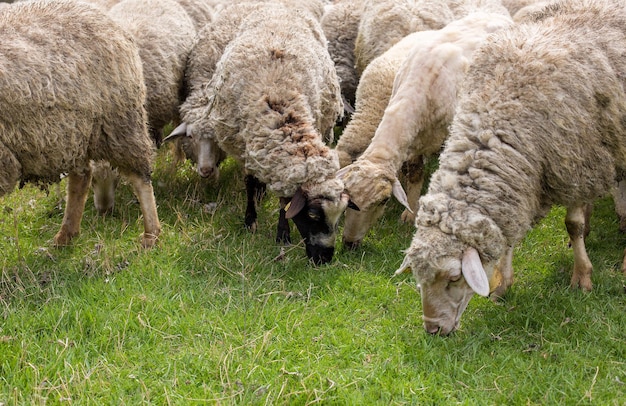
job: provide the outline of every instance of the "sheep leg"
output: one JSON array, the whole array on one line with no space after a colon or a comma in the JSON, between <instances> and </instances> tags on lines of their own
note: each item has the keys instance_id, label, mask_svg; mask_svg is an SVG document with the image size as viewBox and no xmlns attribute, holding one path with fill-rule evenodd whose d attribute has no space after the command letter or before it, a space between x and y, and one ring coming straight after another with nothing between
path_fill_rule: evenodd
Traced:
<instances>
[{"instance_id":1,"label":"sheep leg","mask_svg":"<svg viewBox=\"0 0 626 406\"><path fill-rule=\"evenodd\" d=\"M289 199L280 197L280 207L278 224L277 229L276 242L280 243L289 244L291 243L290 233L290 229L288 221L286 217L286 213L285 206L289 203Z\"/></svg>"},{"instance_id":2,"label":"sheep leg","mask_svg":"<svg viewBox=\"0 0 626 406\"><path fill-rule=\"evenodd\" d=\"M142 236L142 246L145 248L152 248L156 243L161 230L157 212L153 189L150 179L141 176L133 173L125 174L130 183L136 196L139 201L144 221L144 232Z\"/></svg>"},{"instance_id":3,"label":"sheep leg","mask_svg":"<svg viewBox=\"0 0 626 406\"><path fill-rule=\"evenodd\" d=\"M592 265L586 253L584 238L585 238L585 215L586 205L582 204L577 206L568 207L566 216L565 223L570 239L570 243L573 249L574 255L574 268L571 280L571 287L574 288L580 287L583 291L591 291L592 287L591 277L592 269Z\"/></svg>"},{"instance_id":4,"label":"sheep leg","mask_svg":"<svg viewBox=\"0 0 626 406\"><path fill-rule=\"evenodd\" d=\"M494 302L498 300L503 297L508 288L512 285L513 281L513 269L512 265L513 253L513 247L509 247L504 255L499 262L494 272L499 272L501 277L500 283L495 288L491 293L491 297Z\"/></svg>"},{"instance_id":5,"label":"sheep leg","mask_svg":"<svg viewBox=\"0 0 626 406\"><path fill-rule=\"evenodd\" d=\"M411 208L412 212L407 209L405 209L401 215L401 221L407 223L414 223L416 214L418 209L418 205L425 174L424 160L423 156L419 156L418 158L404 163L402 169L402 171L407 183L407 199Z\"/></svg>"},{"instance_id":6,"label":"sheep leg","mask_svg":"<svg viewBox=\"0 0 626 406\"><path fill-rule=\"evenodd\" d=\"M252 232L252 233L256 232L257 224L256 197L258 193L258 186L260 182L252 175L245 175L245 181L247 196L247 203L244 222L246 228Z\"/></svg>"},{"instance_id":7,"label":"sheep leg","mask_svg":"<svg viewBox=\"0 0 626 406\"><path fill-rule=\"evenodd\" d=\"M68 177L67 190L67 198L66 207L61 227L53 239L56 246L64 246L69 244L72 238L78 234L80 229L80 225L82 218L91 180L91 169L87 168L81 173L70 173Z\"/></svg>"}]
</instances>

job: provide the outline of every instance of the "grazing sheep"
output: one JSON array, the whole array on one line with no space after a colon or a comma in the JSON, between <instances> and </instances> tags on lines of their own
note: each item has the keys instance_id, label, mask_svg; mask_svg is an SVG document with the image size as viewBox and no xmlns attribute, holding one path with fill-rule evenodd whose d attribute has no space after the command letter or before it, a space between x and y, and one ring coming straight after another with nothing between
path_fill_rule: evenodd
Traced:
<instances>
[{"instance_id":1,"label":"grazing sheep","mask_svg":"<svg viewBox=\"0 0 626 406\"><path fill-rule=\"evenodd\" d=\"M186 97L185 105L189 106L206 104L206 98L204 88L212 79L216 66L226 47L236 35L243 20L249 15L256 12L262 7L261 3L248 2L229 6L220 11L215 17L213 22L204 26L196 35L187 59L183 83L183 93ZM202 136L204 128L188 126L187 122L192 123L201 119L202 110L197 110L200 116L194 116L192 111L188 111L181 105L181 114L187 114L186 122L183 122L166 137L163 142L172 142L176 162L187 158L196 164L197 171L200 176L214 180L219 179L219 165L225 158L225 153L213 140ZM199 142L199 138L206 138L206 142Z\"/></svg>"},{"instance_id":2,"label":"grazing sheep","mask_svg":"<svg viewBox=\"0 0 626 406\"><path fill-rule=\"evenodd\" d=\"M580 0L556 2L547 7L531 21L497 33L475 53L460 94L449 138L441 155L439 168L432 177L428 194L422 197L416 221L417 230L398 273L410 268L421 289L425 329L430 333L448 334L458 327L460 317L474 292L488 295L487 281L500 261L504 273L513 274L510 265L511 250L554 203L567 207L565 222L574 254L574 268L570 286L591 290L591 265L584 246L585 207L596 199L609 193L626 167L626 96L624 92L626 64L626 10L622 1ZM621 268L626 274L626 261Z\"/></svg>"},{"instance_id":3,"label":"grazing sheep","mask_svg":"<svg viewBox=\"0 0 626 406\"><path fill-rule=\"evenodd\" d=\"M356 38L359 24L363 10L364 0L341 0L327 7L327 9L321 21L324 32L328 41L328 47L329 53L334 63L340 82L341 91L344 102L345 110L348 113L352 112L352 108L355 104L355 94L359 80L357 74L355 67L355 58L354 51Z\"/></svg>"},{"instance_id":4,"label":"grazing sheep","mask_svg":"<svg viewBox=\"0 0 626 406\"><path fill-rule=\"evenodd\" d=\"M359 92L371 81L367 71L375 71L372 88L364 88L357 98L357 111L336 147L343 152L344 143L350 146L357 144L354 140L372 138L368 147L355 161L342 169L339 173L352 200L361 211L347 210L343 238L345 246L353 248L359 245L367 232L382 213L386 202L393 195L407 208L401 219L413 222L424 178L423 158L437 154L448 134L447 128L453 117L457 91L475 49L482 44L489 35L512 24L510 17L500 14L477 12L455 21L440 30L419 32L409 35L368 66L359 85ZM408 198L396 175L401 172L406 172L408 187ZM387 70L377 69L381 61L387 65ZM370 105L360 106L358 102L363 101ZM390 54L394 59L385 57ZM389 77L382 80L384 74Z\"/></svg>"},{"instance_id":5,"label":"grazing sheep","mask_svg":"<svg viewBox=\"0 0 626 406\"><path fill-rule=\"evenodd\" d=\"M225 48L210 81L201 85L197 84L181 108L184 122L199 144L212 142L245 164L249 194L254 192L256 180L266 185L281 198L281 205L277 236L277 240L288 242L290 238L287 219L292 218L304 239L308 256L317 264L330 261L334 252L335 231L338 220L348 203L348 197L343 192L343 183L334 177L339 166L336 154L324 144L324 137L332 137L333 126L342 109L338 79L326 47L326 40L317 18L304 9L294 9L278 3L266 2L242 21L233 38ZM256 212L253 204L247 208L246 225L253 230L256 226ZM215 23L219 27L219 17Z\"/></svg>"},{"instance_id":6,"label":"grazing sheep","mask_svg":"<svg viewBox=\"0 0 626 406\"><path fill-rule=\"evenodd\" d=\"M154 147L146 129L145 88L138 50L130 36L102 12L86 3L71 1L33 1L7 6L0 14L0 108L0 196L11 192L18 181L45 184L59 181L60 174L68 173L67 202L63 223L53 242L58 245L66 245L78 233L91 178L90 160L106 160L119 169L130 181L139 200L144 219L143 246L149 247L155 244L160 229L150 177L154 152Z\"/></svg>"}]
</instances>

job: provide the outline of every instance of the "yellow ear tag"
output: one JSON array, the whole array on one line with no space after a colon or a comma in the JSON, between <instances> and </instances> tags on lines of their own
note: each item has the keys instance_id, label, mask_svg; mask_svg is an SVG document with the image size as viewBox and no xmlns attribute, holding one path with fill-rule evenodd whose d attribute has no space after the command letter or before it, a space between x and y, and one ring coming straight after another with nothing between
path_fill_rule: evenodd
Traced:
<instances>
[{"instance_id":1,"label":"yellow ear tag","mask_svg":"<svg viewBox=\"0 0 626 406\"><path fill-rule=\"evenodd\" d=\"M491 294L501 283L503 278L501 273L499 269L496 267L492 276L489 282L489 290Z\"/></svg>"},{"instance_id":2,"label":"yellow ear tag","mask_svg":"<svg viewBox=\"0 0 626 406\"><path fill-rule=\"evenodd\" d=\"M288 211L289 208L291 204L291 201L289 202L285 205L284 210L285 212Z\"/></svg>"}]
</instances>

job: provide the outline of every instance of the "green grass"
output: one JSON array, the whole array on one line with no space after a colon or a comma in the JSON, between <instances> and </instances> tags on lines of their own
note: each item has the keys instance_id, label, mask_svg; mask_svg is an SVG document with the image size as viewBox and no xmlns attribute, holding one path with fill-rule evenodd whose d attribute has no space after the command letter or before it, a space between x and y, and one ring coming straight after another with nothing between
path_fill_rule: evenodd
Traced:
<instances>
[{"instance_id":1,"label":"green grass","mask_svg":"<svg viewBox=\"0 0 626 406\"><path fill-rule=\"evenodd\" d=\"M262 203L257 234L248 234L243 227L245 200L241 167L227 160L219 185L201 181L188 164L172 175L166 155L162 153L153 178L163 231L158 248L147 252L139 248L140 211L127 185L120 186L114 216L98 217L89 198L80 234L68 248L54 249L50 243L62 220L62 191L53 186L48 194L30 186L0 199L0 405L29 404L346 404L448 404L491 405L511 404L626 405L626 293L620 269L626 237L620 234L610 198L597 202L587 243L594 270L594 291L588 294L569 289L572 257L563 223L564 209L556 207L517 248L514 263L517 281L500 304L475 296L464 314L460 331L446 338L429 336L422 328L420 300L412 276L391 277L412 237L412 227L397 222L402 209L394 201L358 251L346 252L339 246L332 264L316 267L308 264L302 243L283 248L274 242L278 203L270 193Z\"/></svg>"}]
</instances>

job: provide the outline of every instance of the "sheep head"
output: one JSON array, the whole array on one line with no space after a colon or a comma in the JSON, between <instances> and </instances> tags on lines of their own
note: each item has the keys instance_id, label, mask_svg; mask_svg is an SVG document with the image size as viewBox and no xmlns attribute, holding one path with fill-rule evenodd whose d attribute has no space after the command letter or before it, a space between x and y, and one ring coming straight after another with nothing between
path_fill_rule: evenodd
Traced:
<instances>
[{"instance_id":1,"label":"sheep head","mask_svg":"<svg viewBox=\"0 0 626 406\"><path fill-rule=\"evenodd\" d=\"M292 219L305 242L307 256L316 264L322 264L330 262L334 254L337 226L339 219L349 204L349 196L343 192L343 186L340 181L332 179L320 184L305 184L296 191L289 204L285 207L287 219Z\"/></svg>"},{"instance_id":2,"label":"sheep head","mask_svg":"<svg viewBox=\"0 0 626 406\"><path fill-rule=\"evenodd\" d=\"M446 335L458 328L461 316L474 293L487 297L490 292L490 282L500 258L505 252L506 246L504 238L496 224L488 217L466 203L448 199L442 194L433 194L422 197L416 223L417 229L403 262L396 274L410 270L418 283L422 300L424 326L428 333Z\"/></svg>"},{"instance_id":3,"label":"sheep head","mask_svg":"<svg viewBox=\"0 0 626 406\"><path fill-rule=\"evenodd\" d=\"M410 270L418 283L422 302L424 327L428 333L434 334L447 335L458 328L460 323L460 318L474 293L478 293L482 296L488 296L490 289L489 280L494 269L495 261L483 265L477 250L462 243L454 236L446 234L435 228L419 228L410 247L407 251L403 262L396 274Z\"/></svg>"},{"instance_id":4,"label":"sheep head","mask_svg":"<svg viewBox=\"0 0 626 406\"><path fill-rule=\"evenodd\" d=\"M181 150L185 157L196 163L197 171L201 177L216 180L219 178L219 165L225 159L226 154L212 137L201 136L193 131L194 127L183 122L172 131L162 142L174 142L177 150Z\"/></svg>"},{"instance_id":5,"label":"sheep head","mask_svg":"<svg viewBox=\"0 0 626 406\"><path fill-rule=\"evenodd\" d=\"M343 180L346 190L352 202L358 207L359 211L348 209L344 225L343 242L349 248L357 248L368 231L383 213L385 205L392 195L411 212L406 195L392 168L381 168L381 166L365 160L357 160L356 162L343 168L337 172L337 177Z\"/></svg>"}]
</instances>

